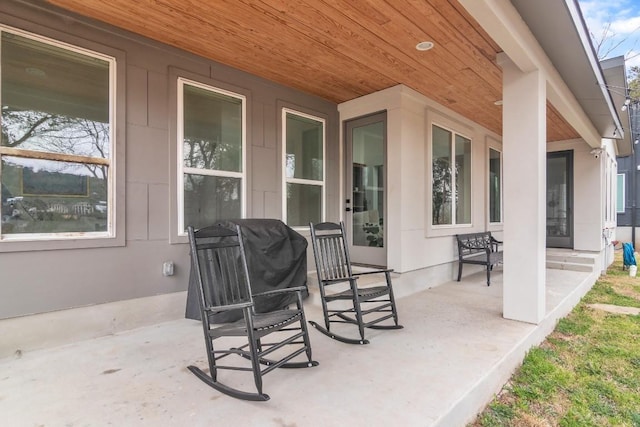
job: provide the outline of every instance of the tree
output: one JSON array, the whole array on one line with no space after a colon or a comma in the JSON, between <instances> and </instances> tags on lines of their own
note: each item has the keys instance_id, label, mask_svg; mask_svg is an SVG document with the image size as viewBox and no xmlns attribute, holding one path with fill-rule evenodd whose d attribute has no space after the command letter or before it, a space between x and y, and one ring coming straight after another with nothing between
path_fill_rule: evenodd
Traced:
<instances>
[{"instance_id":1,"label":"tree","mask_svg":"<svg viewBox=\"0 0 640 427\"><path fill-rule=\"evenodd\" d=\"M602 29L599 36L590 30L590 35L599 60L603 60L610 56L615 51L624 44L628 44L632 47L627 50L624 60L628 61L640 55L640 52L636 52L635 48L638 43L637 33L640 29L640 26L624 37L619 37L612 28L613 23L609 21ZM628 69L627 80L631 102L636 104L640 102L640 66L633 66ZM631 37L636 37L635 41Z\"/></svg>"},{"instance_id":2,"label":"tree","mask_svg":"<svg viewBox=\"0 0 640 427\"><path fill-rule=\"evenodd\" d=\"M605 59L618 49L622 45L630 42L631 38L640 28L637 28L624 37L618 38L618 34L613 31L612 27L613 23L609 22L602 28L600 36L598 36L592 31L589 32L594 45L597 55L600 60ZM625 55L625 59L628 60L640 55L640 53L634 51L635 47L637 44L638 40L636 39L628 50Z\"/></svg>"}]
</instances>

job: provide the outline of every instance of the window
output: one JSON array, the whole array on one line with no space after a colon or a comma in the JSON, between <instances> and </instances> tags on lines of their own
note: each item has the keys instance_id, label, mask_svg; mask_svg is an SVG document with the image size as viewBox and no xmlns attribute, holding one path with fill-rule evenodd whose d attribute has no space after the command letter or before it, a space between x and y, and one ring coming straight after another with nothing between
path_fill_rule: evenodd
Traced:
<instances>
[{"instance_id":1,"label":"window","mask_svg":"<svg viewBox=\"0 0 640 427\"><path fill-rule=\"evenodd\" d=\"M502 201L501 196L502 183L501 170L502 172L501 152L489 147L489 217L490 223L498 223L502 222L502 216L501 205Z\"/></svg>"},{"instance_id":2,"label":"window","mask_svg":"<svg viewBox=\"0 0 640 427\"><path fill-rule=\"evenodd\" d=\"M292 227L308 226L309 222L317 223L324 220L324 211L325 187L324 182L325 120L283 108L284 194L284 203L285 223Z\"/></svg>"},{"instance_id":3,"label":"window","mask_svg":"<svg viewBox=\"0 0 640 427\"><path fill-rule=\"evenodd\" d=\"M616 213L625 213L625 175L626 174L622 173L617 175L617 183L616 190L617 188L616 199Z\"/></svg>"},{"instance_id":4,"label":"window","mask_svg":"<svg viewBox=\"0 0 640 427\"><path fill-rule=\"evenodd\" d=\"M245 171L245 136L246 120L244 96L180 78L178 78L178 155L179 229L179 234L184 235L187 226L203 227L223 219L236 219L244 217Z\"/></svg>"},{"instance_id":5,"label":"window","mask_svg":"<svg viewBox=\"0 0 640 427\"><path fill-rule=\"evenodd\" d=\"M433 125L432 130L432 225L458 225L471 223L471 140L452 131Z\"/></svg>"},{"instance_id":6,"label":"window","mask_svg":"<svg viewBox=\"0 0 640 427\"><path fill-rule=\"evenodd\" d=\"M0 190L2 209L0 228L0 240L39 240L115 237L114 153L115 58L20 31L0 27L0 99L1 109L0 132Z\"/></svg>"},{"instance_id":7,"label":"window","mask_svg":"<svg viewBox=\"0 0 640 427\"><path fill-rule=\"evenodd\" d=\"M606 151L604 154L605 171L604 169L605 177L605 195L604 212L605 222L614 222L616 219L616 196L614 186L617 183L613 176L617 171L615 162Z\"/></svg>"}]
</instances>

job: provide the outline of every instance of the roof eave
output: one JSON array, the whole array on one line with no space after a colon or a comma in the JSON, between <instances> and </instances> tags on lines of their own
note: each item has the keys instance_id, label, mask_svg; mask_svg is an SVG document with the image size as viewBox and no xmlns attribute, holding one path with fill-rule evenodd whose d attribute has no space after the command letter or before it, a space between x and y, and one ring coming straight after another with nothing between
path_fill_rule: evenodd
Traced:
<instances>
[{"instance_id":1,"label":"roof eave","mask_svg":"<svg viewBox=\"0 0 640 427\"><path fill-rule=\"evenodd\" d=\"M508 2L497 0L459 0L463 5L504 50L507 55L524 71L535 69L543 70L547 76L547 95L549 100L559 112L590 146L600 147L602 138L618 138L624 134L622 123L617 112L576 0L538 0L534 2L527 0L512 0Z\"/></svg>"}]
</instances>

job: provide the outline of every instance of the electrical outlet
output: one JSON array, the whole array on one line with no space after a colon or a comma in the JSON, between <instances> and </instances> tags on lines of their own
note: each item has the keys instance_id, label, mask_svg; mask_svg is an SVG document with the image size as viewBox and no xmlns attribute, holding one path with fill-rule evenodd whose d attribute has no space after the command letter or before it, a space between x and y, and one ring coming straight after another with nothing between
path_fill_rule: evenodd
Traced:
<instances>
[{"instance_id":1,"label":"electrical outlet","mask_svg":"<svg viewBox=\"0 0 640 427\"><path fill-rule=\"evenodd\" d=\"M162 272L163 276L172 276L174 273L174 265L172 261L168 261L163 263L163 267Z\"/></svg>"}]
</instances>

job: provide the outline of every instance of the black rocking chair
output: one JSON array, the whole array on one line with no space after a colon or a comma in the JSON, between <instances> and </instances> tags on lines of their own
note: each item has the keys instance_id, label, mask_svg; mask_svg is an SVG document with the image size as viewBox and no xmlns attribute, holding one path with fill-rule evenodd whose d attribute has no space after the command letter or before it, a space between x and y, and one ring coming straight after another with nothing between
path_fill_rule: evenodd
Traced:
<instances>
[{"instance_id":1,"label":"black rocking chair","mask_svg":"<svg viewBox=\"0 0 640 427\"><path fill-rule=\"evenodd\" d=\"M351 344L369 344L365 338L364 328L381 329L399 329L403 328L398 322L398 317L393 292L390 274L393 270L388 269L353 273L345 239L344 223L325 222L317 224L310 223L311 237L317 271L320 293L324 316L325 328L310 320L310 324L319 331L328 336L339 341ZM349 338L333 333L330 328L331 323L347 323L357 325L361 339ZM385 273L386 285L367 287L358 287L357 281L359 276L379 273ZM347 281L349 286L344 290L331 291L330 286L342 283L342 289ZM388 319L393 319L394 325L378 325Z\"/></svg>"},{"instance_id":2,"label":"black rocking chair","mask_svg":"<svg viewBox=\"0 0 640 427\"><path fill-rule=\"evenodd\" d=\"M303 286L274 290L252 295L241 231L236 225L236 231L218 226L211 226L194 231L193 227L188 227L193 269L197 277L199 301L210 375L195 366L188 366L189 370L214 389L236 398L255 401L266 401L270 397L262 391L262 376L276 368L299 368L317 366L318 362L312 360L312 355L302 302ZM253 298L259 296L267 297L285 292L297 293L296 308L280 309L264 313L256 313ZM252 371L257 392L245 392L218 382L218 371L223 369L239 371ZM214 347L214 340L229 337L246 337L247 342L241 345ZM226 366L218 364L219 360L231 355L238 355L250 361L250 368L245 359L240 365ZM269 336L281 338L276 342L264 343L263 338L278 331L282 333ZM220 324L216 316L235 316L232 322ZM300 362L292 361L297 355L306 354L306 360ZM228 338L230 342L238 343L238 338Z\"/></svg>"}]
</instances>

